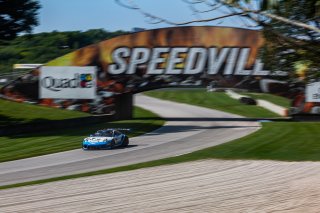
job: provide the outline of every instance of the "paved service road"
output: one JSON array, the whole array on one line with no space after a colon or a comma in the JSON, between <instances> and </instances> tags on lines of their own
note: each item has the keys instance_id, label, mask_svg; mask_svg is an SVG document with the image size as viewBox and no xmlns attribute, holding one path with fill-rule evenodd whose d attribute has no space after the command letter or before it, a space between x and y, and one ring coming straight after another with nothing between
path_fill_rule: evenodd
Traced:
<instances>
[{"instance_id":1,"label":"paved service road","mask_svg":"<svg viewBox=\"0 0 320 213\"><path fill-rule=\"evenodd\" d=\"M130 139L130 147L124 149L120 149L96 151L83 151L80 149L48 155L26 159L2 163L0 165L0 185L4 185L67 175L121 166L173 156L179 155L226 142L249 134L260 128L259 122L247 121L238 116L214 110L152 98L141 95L136 95L135 100L136 105L152 111L167 119L168 120L162 128L148 134ZM79 147L81 142L79 140Z\"/></svg>"}]
</instances>

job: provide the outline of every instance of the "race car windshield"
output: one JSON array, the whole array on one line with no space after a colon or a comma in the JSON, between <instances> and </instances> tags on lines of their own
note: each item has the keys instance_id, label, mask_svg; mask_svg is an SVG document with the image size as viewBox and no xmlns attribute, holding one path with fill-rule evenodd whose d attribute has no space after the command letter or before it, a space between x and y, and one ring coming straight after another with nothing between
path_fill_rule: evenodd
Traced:
<instances>
[{"instance_id":1,"label":"race car windshield","mask_svg":"<svg viewBox=\"0 0 320 213\"><path fill-rule=\"evenodd\" d=\"M112 137L112 131L99 131L94 134L93 135L93 136L108 137Z\"/></svg>"}]
</instances>

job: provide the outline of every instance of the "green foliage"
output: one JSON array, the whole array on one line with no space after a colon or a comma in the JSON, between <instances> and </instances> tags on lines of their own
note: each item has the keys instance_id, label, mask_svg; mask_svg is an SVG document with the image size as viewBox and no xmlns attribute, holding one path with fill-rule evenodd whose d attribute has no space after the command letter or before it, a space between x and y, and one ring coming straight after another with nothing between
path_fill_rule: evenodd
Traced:
<instances>
[{"instance_id":1,"label":"green foliage","mask_svg":"<svg viewBox=\"0 0 320 213\"><path fill-rule=\"evenodd\" d=\"M16 63L44 63L73 51L79 48L111 38L120 35L127 33L123 31L109 32L102 29L93 29L84 32L76 31L64 32L60 32L54 31L50 33L43 33L20 36L13 40L2 44L0 44L0 73L7 73L12 71L12 65Z\"/></svg>"},{"instance_id":2,"label":"green foliage","mask_svg":"<svg viewBox=\"0 0 320 213\"><path fill-rule=\"evenodd\" d=\"M260 2L261 6L260 5L261 10L269 10L273 9L277 7L279 3L279 0L263 0Z\"/></svg>"},{"instance_id":3,"label":"green foliage","mask_svg":"<svg viewBox=\"0 0 320 213\"><path fill-rule=\"evenodd\" d=\"M25 32L30 33L33 27L38 25L37 14L38 16L38 11L41 7L37 0L0 0L0 40L10 40L16 37L18 33Z\"/></svg>"},{"instance_id":4,"label":"green foliage","mask_svg":"<svg viewBox=\"0 0 320 213\"><path fill-rule=\"evenodd\" d=\"M263 32L266 39L266 43L262 55L265 62L269 69L286 71L290 73L290 77L294 79L298 78L307 82L311 80L317 80L320 76L320 68L319 66L320 60L319 56L320 52L320 34L316 32L299 27L287 23L271 20L264 26ZM280 1L272 7L269 7L271 13L288 19L297 21L311 25L320 28L320 19L319 15L320 7L320 0L291 0L289 1ZM266 9L267 4L263 5L263 9ZM267 0L263 1L264 2L270 2Z\"/></svg>"}]
</instances>

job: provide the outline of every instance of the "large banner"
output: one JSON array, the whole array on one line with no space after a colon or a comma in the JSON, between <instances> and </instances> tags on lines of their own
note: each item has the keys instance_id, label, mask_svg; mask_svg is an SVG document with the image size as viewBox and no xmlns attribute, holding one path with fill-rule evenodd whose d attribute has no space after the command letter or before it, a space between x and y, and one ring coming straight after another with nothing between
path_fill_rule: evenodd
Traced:
<instances>
[{"instance_id":1,"label":"large banner","mask_svg":"<svg viewBox=\"0 0 320 213\"><path fill-rule=\"evenodd\" d=\"M48 66L44 66L40 68L39 85L39 89L40 99L50 98L55 99L96 99L96 68L91 66L81 67L69 66L71 67L62 67L58 66L56 67Z\"/></svg>"},{"instance_id":2,"label":"large banner","mask_svg":"<svg viewBox=\"0 0 320 213\"><path fill-rule=\"evenodd\" d=\"M70 109L76 109L93 113L108 113L114 110L116 96L126 93L133 94L149 90L166 87L210 86L216 88L236 88L249 90L257 92L268 92L286 96L291 92L286 80L286 74L280 71L272 72L268 70L268 63L264 64L259 56L264 43L264 39L261 31L224 27L213 27L203 26L201 27L176 27L150 30L118 36L80 49L50 61L44 66L53 67L50 72L57 79L67 78L67 86L72 87L79 77L72 72L72 68L68 69L60 67L76 66L80 67L93 66L97 67L96 80L96 98L90 101L83 100L93 98L93 90L88 96L83 93L84 88L62 88L62 92L56 91L56 81L49 78L43 79L50 76L39 76L39 69L34 71L14 82L14 84L4 88L3 93L6 97L37 102L44 105ZM38 84L42 87L40 94L38 94Z\"/></svg>"},{"instance_id":3,"label":"large banner","mask_svg":"<svg viewBox=\"0 0 320 213\"><path fill-rule=\"evenodd\" d=\"M279 71L271 73L259 58L259 51L265 41L260 31L236 28L218 27L177 27L151 30L120 36L78 50L49 62L47 66L82 66L95 65L98 69L98 90L119 93L135 93L151 89L172 86L204 86L211 84L217 87L234 87L258 91L262 88L270 89L270 85L279 85L279 81L269 81L275 78L280 81L287 74ZM284 86L280 84L281 89ZM268 81L260 81L266 79Z\"/></svg>"},{"instance_id":4,"label":"large banner","mask_svg":"<svg viewBox=\"0 0 320 213\"><path fill-rule=\"evenodd\" d=\"M306 102L318 102L316 103L320 102L320 82L313 82L315 83L308 84L306 87L306 95L305 93L306 98Z\"/></svg>"}]
</instances>

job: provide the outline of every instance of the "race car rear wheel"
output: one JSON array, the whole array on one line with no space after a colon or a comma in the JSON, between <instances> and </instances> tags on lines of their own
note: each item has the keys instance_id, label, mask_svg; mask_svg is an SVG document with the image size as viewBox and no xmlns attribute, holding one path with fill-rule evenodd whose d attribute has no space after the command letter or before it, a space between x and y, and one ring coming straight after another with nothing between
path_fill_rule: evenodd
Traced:
<instances>
[{"instance_id":1,"label":"race car rear wheel","mask_svg":"<svg viewBox=\"0 0 320 213\"><path fill-rule=\"evenodd\" d=\"M115 141L113 139L110 144L110 149L113 149L115 145Z\"/></svg>"},{"instance_id":2,"label":"race car rear wheel","mask_svg":"<svg viewBox=\"0 0 320 213\"><path fill-rule=\"evenodd\" d=\"M124 138L123 144L122 142L122 147L127 147L129 143L129 140L127 136Z\"/></svg>"}]
</instances>

